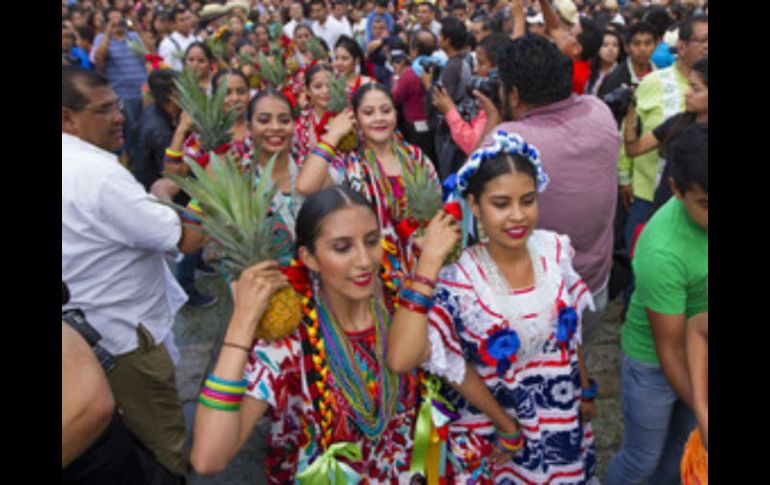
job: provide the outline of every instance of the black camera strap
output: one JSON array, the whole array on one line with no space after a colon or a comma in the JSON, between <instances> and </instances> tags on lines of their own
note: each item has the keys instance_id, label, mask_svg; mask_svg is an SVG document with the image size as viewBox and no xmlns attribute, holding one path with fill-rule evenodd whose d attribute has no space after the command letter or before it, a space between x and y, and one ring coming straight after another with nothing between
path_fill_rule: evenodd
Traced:
<instances>
[{"instance_id":1,"label":"black camera strap","mask_svg":"<svg viewBox=\"0 0 770 485\"><path fill-rule=\"evenodd\" d=\"M87 321L83 312L78 309L70 309L62 312L62 320L81 335L92 349L96 357L107 375L116 367L117 363L113 355L97 343L103 338L100 333L91 325Z\"/></svg>"}]
</instances>

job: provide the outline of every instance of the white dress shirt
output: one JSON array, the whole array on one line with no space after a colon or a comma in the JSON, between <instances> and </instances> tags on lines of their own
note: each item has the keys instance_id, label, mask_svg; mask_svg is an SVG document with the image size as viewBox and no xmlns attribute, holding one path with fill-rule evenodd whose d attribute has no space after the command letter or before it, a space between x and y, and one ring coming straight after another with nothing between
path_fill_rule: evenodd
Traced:
<instances>
[{"instance_id":1,"label":"white dress shirt","mask_svg":"<svg viewBox=\"0 0 770 485\"><path fill-rule=\"evenodd\" d=\"M170 271L165 260L165 252L175 252L181 236L181 223L176 211L157 202L119 161L116 156L76 137L62 133L62 279L70 289L71 299L64 309L81 308L89 322L102 336L101 345L114 355L124 354L138 348L136 329L140 323L149 331L158 344L167 340L179 309L188 298Z\"/></svg>"},{"instance_id":2,"label":"white dress shirt","mask_svg":"<svg viewBox=\"0 0 770 485\"><path fill-rule=\"evenodd\" d=\"M328 14L325 24L321 25L318 21L314 21L312 28L314 35L324 40L326 43L333 56L334 46L340 36L344 35L353 36L350 27L338 21L332 16Z\"/></svg>"},{"instance_id":3,"label":"white dress shirt","mask_svg":"<svg viewBox=\"0 0 770 485\"><path fill-rule=\"evenodd\" d=\"M183 56L188 46L194 42L201 40L191 33L186 37L175 31L162 40L158 48L158 53L170 67L177 71L182 72L184 65L184 61L176 56ZM174 41L179 45L177 46Z\"/></svg>"}]
</instances>

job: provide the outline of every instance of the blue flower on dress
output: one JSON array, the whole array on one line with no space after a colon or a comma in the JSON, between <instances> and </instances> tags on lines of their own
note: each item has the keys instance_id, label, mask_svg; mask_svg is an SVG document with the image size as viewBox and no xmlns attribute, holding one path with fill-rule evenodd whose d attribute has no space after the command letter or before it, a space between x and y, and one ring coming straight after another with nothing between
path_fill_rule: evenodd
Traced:
<instances>
[{"instance_id":1,"label":"blue flower on dress","mask_svg":"<svg viewBox=\"0 0 770 485\"><path fill-rule=\"evenodd\" d=\"M559 310L558 325L556 336L557 341L562 344L566 345L577 330L577 313L573 307L569 306L564 306Z\"/></svg>"},{"instance_id":2,"label":"blue flower on dress","mask_svg":"<svg viewBox=\"0 0 770 485\"><path fill-rule=\"evenodd\" d=\"M482 344L480 351L482 359L488 365L496 367L499 376L502 378L512 363L516 361L516 354L520 347L520 341L518 335L514 330L507 328L494 327L489 332L489 337Z\"/></svg>"}]
</instances>

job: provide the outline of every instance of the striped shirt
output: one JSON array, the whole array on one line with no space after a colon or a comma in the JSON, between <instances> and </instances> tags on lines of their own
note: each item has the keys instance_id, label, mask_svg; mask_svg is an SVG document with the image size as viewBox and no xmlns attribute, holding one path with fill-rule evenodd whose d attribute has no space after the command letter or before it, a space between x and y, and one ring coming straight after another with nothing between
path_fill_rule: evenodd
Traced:
<instances>
[{"instance_id":1,"label":"striped shirt","mask_svg":"<svg viewBox=\"0 0 770 485\"><path fill-rule=\"evenodd\" d=\"M105 74L116 94L122 99L142 99L142 86L148 76L143 61L133 54L127 43L128 38L141 42L139 35L134 32L127 32L125 39L120 40L110 36ZM104 34L98 34L94 42L90 60L94 60L95 53L104 38Z\"/></svg>"}]
</instances>

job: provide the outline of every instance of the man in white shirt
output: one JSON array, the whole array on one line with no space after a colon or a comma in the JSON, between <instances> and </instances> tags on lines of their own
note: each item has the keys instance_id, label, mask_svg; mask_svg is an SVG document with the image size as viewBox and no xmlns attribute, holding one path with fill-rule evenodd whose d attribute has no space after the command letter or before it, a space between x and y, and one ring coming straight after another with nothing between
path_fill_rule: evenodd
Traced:
<instances>
[{"instance_id":1,"label":"man in white shirt","mask_svg":"<svg viewBox=\"0 0 770 485\"><path fill-rule=\"evenodd\" d=\"M173 30L171 34L161 41L158 49L158 53L164 60L168 64L176 71L181 72L184 66L183 57L188 46L194 42L201 40L193 34L193 19L192 15L188 9L181 7L177 7L171 13L170 18L173 23Z\"/></svg>"},{"instance_id":2,"label":"man in white shirt","mask_svg":"<svg viewBox=\"0 0 770 485\"><path fill-rule=\"evenodd\" d=\"M312 27L313 34L323 40L333 55L334 46L341 35L353 36L350 27L347 28L333 17L329 15L325 0L311 0L311 16L314 20Z\"/></svg>"},{"instance_id":3,"label":"man in white shirt","mask_svg":"<svg viewBox=\"0 0 770 485\"><path fill-rule=\"evenodd\" d=\"M422 1L417 4L416 14L417 22L412 28L411 31L421 30L429 30L437 37L439 36L441 29L441 24L435 19L436 15L435 7L430 3L426 1Z\"/></svg>"},{"instance_id":4,"label":"man in white shirt","mask_svg":"<svg viewBox=\"0 0 770 485\"><path fill-rule=\"evenodd\" d=\"M351 33L349 34L352 38L352 27L347 17L349 9L349 5L348 0L332 0L332 17L343 25Z\"/></svg>"},{"instance_id":5,"label":"man in white shirt","mask_svg":"<svg viewBox=\"0 0 770 485\"><path fill-rule=\"evenodd\" d=\"M294 31L297 26L302 24L311 25L311 20L304 18L304 6L302 1L298 0L293 0L289 8L289 15L291 19L283 28L283 34L293 40Z\"/></svg>"},{"instance_id":6,"label":"man in white shirt","mask_svg":"<svg viewBox=\"0 0 770 485\"><path fill-rule=\"evenodd\" d=\"M197 249L190 244L190 229L183 228L179 217L173 209L162 205L150 196L113 153L123 144L121 103L106 79L98 73L71 66L62 66L62 279L70 289L71 299L63 309L79 308L102 337L100 344L115 357L118 366L109 374L109 383L127 426L171 473L184 477L188 465L182 450L186 434L182 405L175 384L173 359L177 357L171 329L178 309L185 303L186 296L167 266L164 255L178 251L190 252Z\"/></svg>"}]
</instances>

